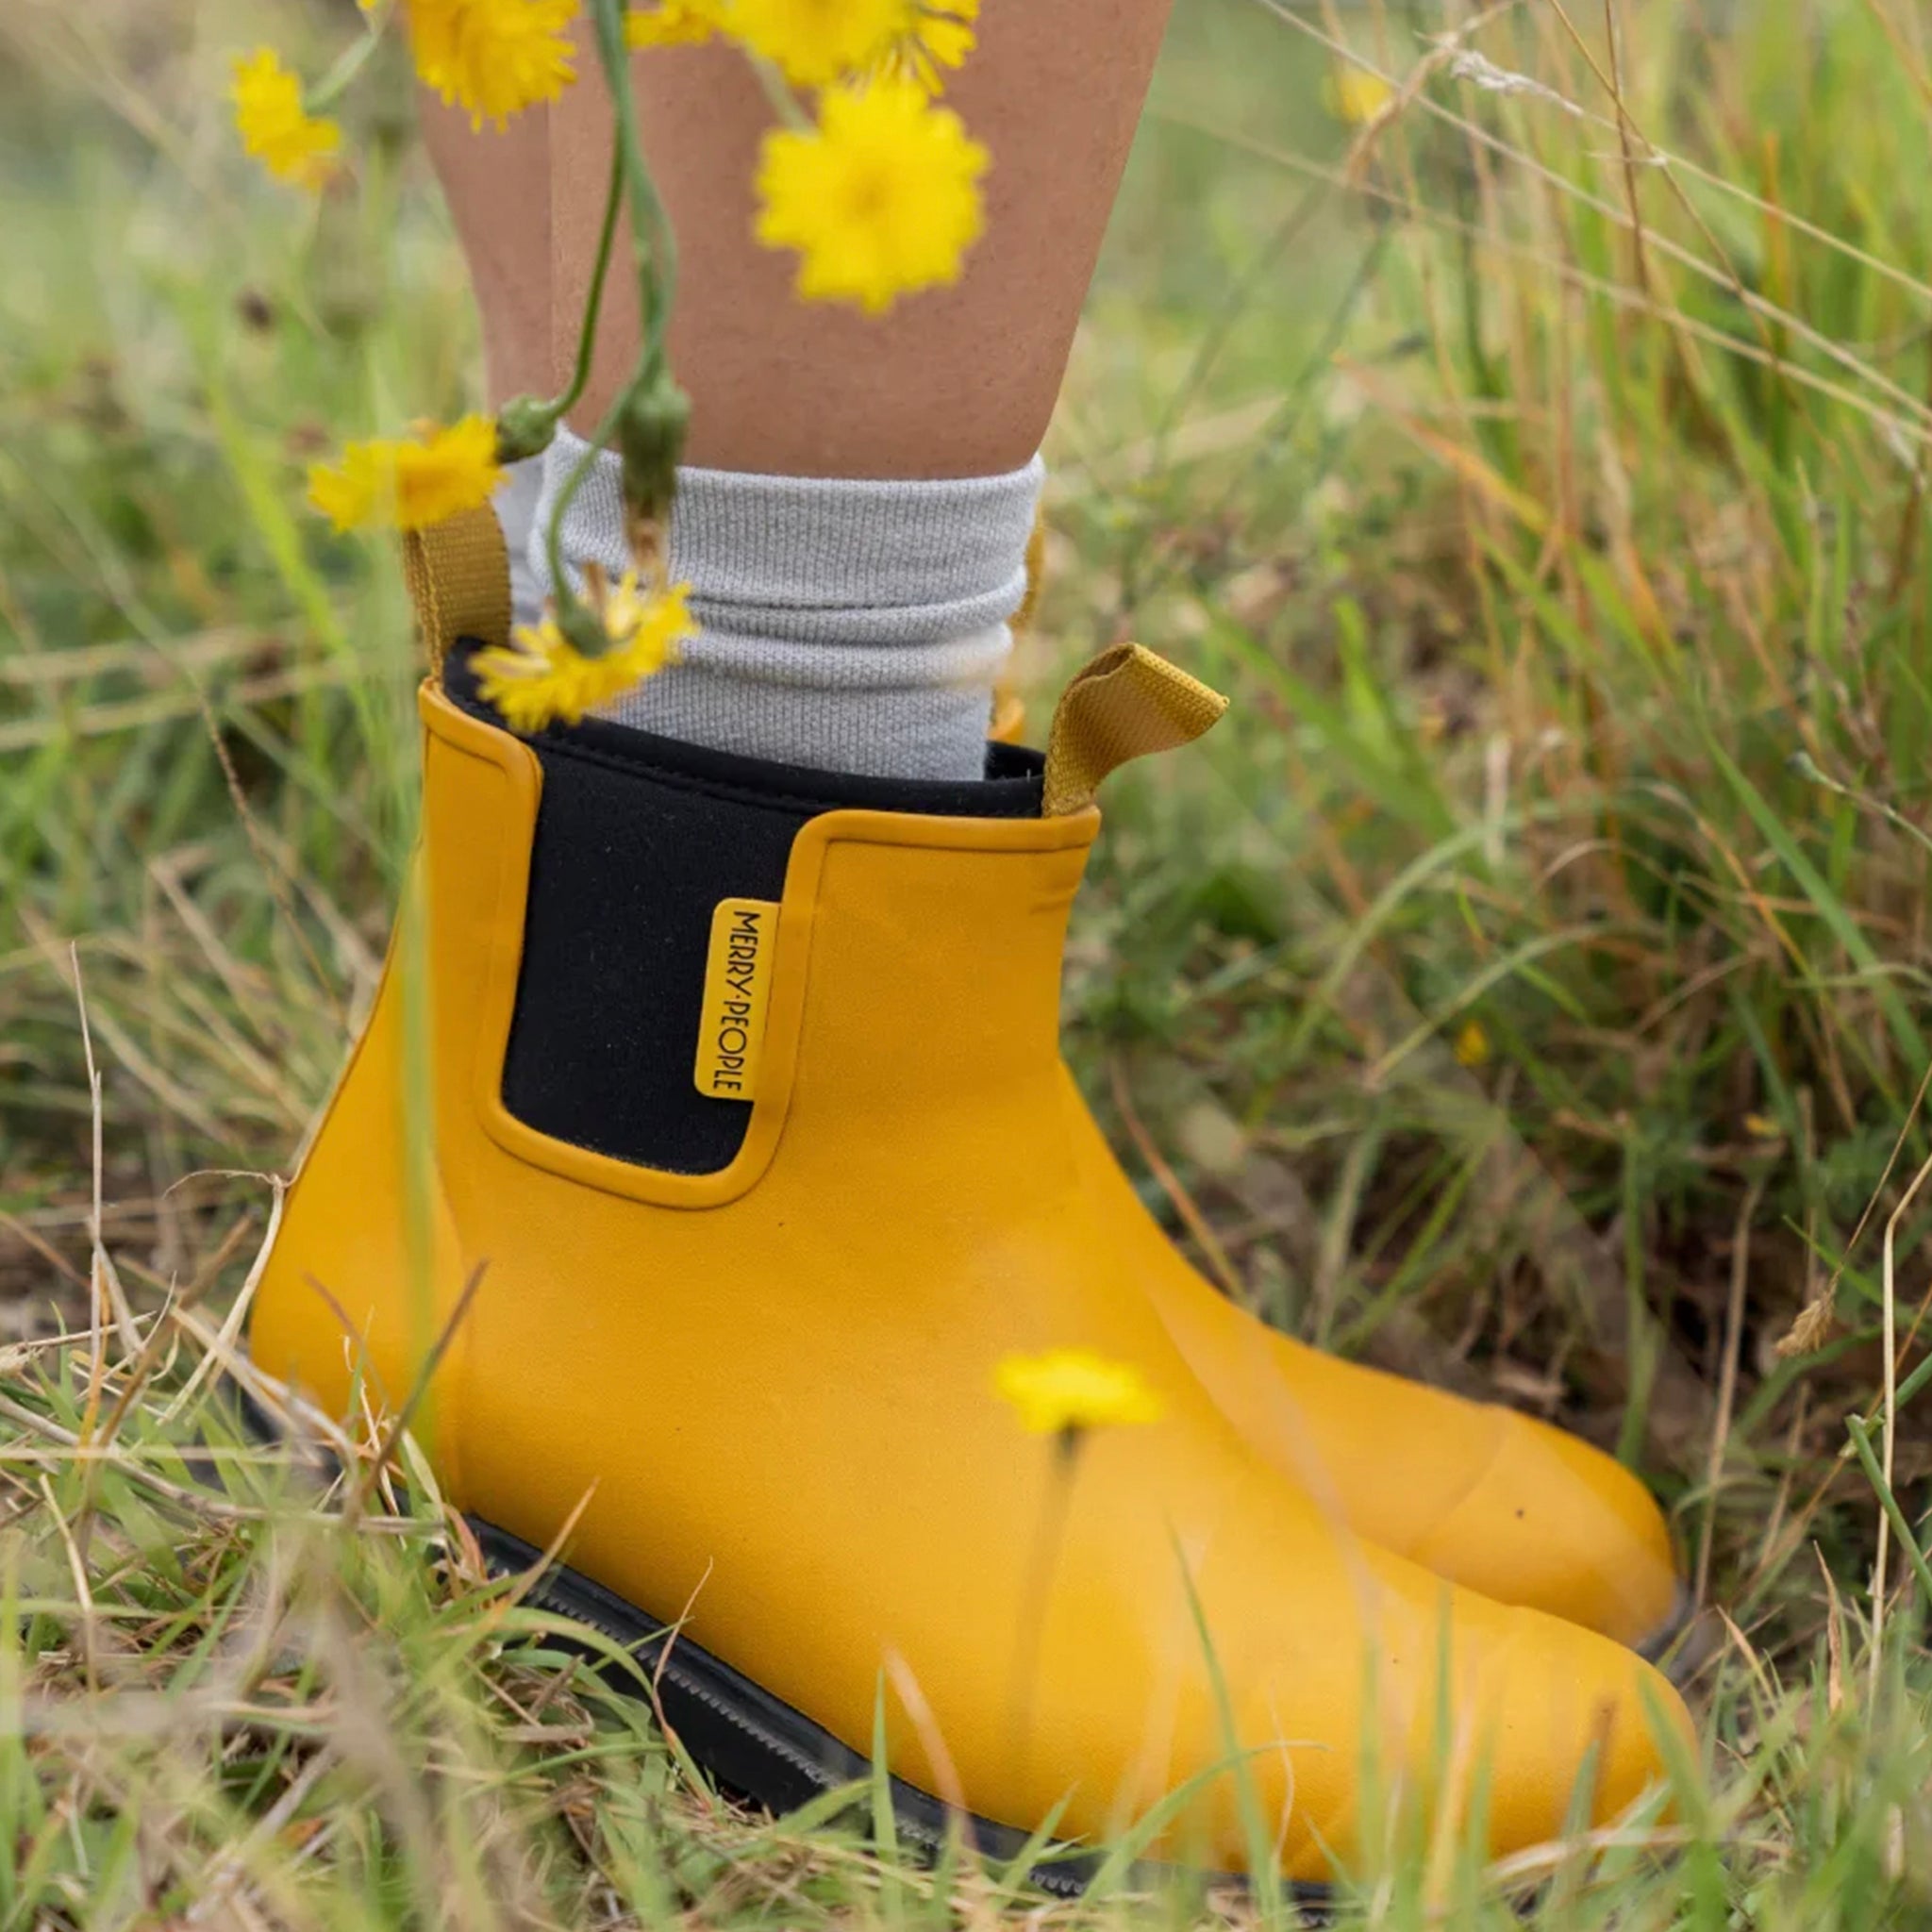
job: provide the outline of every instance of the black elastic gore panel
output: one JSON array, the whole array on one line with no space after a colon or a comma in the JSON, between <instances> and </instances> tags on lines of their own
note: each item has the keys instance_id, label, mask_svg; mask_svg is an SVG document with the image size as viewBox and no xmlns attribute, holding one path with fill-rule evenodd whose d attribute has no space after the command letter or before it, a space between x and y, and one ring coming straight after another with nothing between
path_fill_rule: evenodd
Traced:
<instances>
[{"instance_id":1,"label":"black elastic gore panel","mask_svg":"<svg viewBox=\"0 0 1932 1932\"><path fill-rule=\"evenodd\" d=\"M986 780L923 782L821 773L688 746L598 719L551 727L526 740L542 768L517 993L500 1089L506 1109L536 1132L661 1172L702 1175L726 1167L741 1146L752 1107L699 1093L693 1077L712 911L726 897L780 900L796 831L825 809L864 808L973 817L1039 817L1042 759L1027 749L990 744ZM461 708L500 730L502 721L478 694L466 641L448 658L444 691Z\"/></svg>"}]
</instances>

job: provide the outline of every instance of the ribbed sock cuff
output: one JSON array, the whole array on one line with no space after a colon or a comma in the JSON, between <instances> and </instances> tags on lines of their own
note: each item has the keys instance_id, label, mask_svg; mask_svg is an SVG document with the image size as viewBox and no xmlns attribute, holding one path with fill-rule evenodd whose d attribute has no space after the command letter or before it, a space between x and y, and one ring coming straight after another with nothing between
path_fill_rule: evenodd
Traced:
<instances>
[{"instance_id":1,"label":"ribbed sock cuff","mask_svg":"<svg viewBox=\"0 0 1932 1932\"><path fill-rule=\"evenodd\" d=\"M625 695L609 714L641 728L732 752L829 769L923 777L977 775L994 681L1011 647L1008 623L1025 594L1025 555L1043 474L1040 461L991 477L925 480L809 479L684 468L668 532L672 577L688 583L701 635L685 642L680 662ZM605 452L569 508L561 544L568 568L594 562L615 576L626 567L618 458ZM552 505L586 445L565 431L547 453L528 562L542 591L550 588L541 538Z\"/></svg>"}]
</instances>

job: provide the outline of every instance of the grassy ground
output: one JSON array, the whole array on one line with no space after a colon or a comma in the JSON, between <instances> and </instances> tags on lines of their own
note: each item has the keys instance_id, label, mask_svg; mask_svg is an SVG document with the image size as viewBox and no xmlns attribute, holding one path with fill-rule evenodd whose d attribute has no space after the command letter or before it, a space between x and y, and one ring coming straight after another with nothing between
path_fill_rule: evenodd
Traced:
<instances>
[{"instance_id":1,"label":"grassy ground","mask_svg":"<svg viewBox=\"0 0 1932 1932\"><path fill-rule=\"evenodd\" d=\"M1707 1738L1679 1826L1484 1872L1470 1857L1386 1857L1343 1905L1363 1924L1835 1928L1932 1921L1927 1570L1899 1550L1929 1501L1917 1326L1925 1304L1928 895L1927 458L1932 414L1932 12L1915 0L1621 0L1614 53L1599 8L1324 8L1184 0L1055 432L1055 571L1035 675L1132 631L1235 692L1235 716L1197 751L1124 779L1075 938L1069 1008L1076 1063L1155 1203L1237 1293L1329 1346L1549 1414L1619 1450L1667 1496L1706 1611L1683 1663ZM472 336L458 263L394 92L375 97L358 190L310 213L238 165L218 101L228 49L340 33L342 14L197 0L25 1L0 28L0 1925L1134 1923L1280 1914L1181 1888L1052 1907L965 1860L926 1873L847 1823L818 1833L737 1812L687 1775L641 1703L567 1662L555 1631L374 1466L325 1501L235 1441L211 1401L275 1189L369 991L412 809L411 660L391 559L325 537L299 509L299 462L325 441L470 400ZM1398 87L1366 122L1337 113L1333 40ZM120 1321L70 1342L94 1283Z\"/></svg>"}]
</instances>

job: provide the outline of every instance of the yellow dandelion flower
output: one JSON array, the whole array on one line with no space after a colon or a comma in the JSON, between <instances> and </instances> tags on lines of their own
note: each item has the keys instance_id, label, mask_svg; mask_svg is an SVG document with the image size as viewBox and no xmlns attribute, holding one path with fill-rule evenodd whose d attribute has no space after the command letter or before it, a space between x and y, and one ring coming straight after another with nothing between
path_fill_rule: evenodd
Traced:
<instances>
[{"instance_id":1,"label":"yellow dandelion flower","mask_svg":"<svg viewBox=\"0 0 1932 1932\"><path fill-rule=\"evenodd\" d=\"M1378 75L1352 66L1336 68L1324 80L1323 90L1324 104L1336 118L1351 125L1365 125L1384 113L1395 98L1395 90Z\"/></svg>"},{"instance_id":2,"label":"yellow dandelion flower","mask_svg":"<svg viewBox=\"0 0 1932 1932\"><path fill-rule=\"evenodd\" d=\"M556 99L575 78L574 50L568 28L577 12L577 0L403 0L418 76L443 100L467 111L475 129L489 121L501 127L508 118L533 106Z\"/></svg>"},{"instance_id":3,"label":"yellow dandelion flower","mask_svg":"<svg viewBox=\"0 0 1932 1932\"><path fill-rule=\"evenodd\" d=\"M1480 1022L1473 1018L1465 1023L1457 1034L1453 1048L1455 1058L1462 1067L1474 1069L1485 1063L1490 1056L1491 1049L1488 1036Z\"/></svg>"},{"instance_id":4,"label":"yellow dandelion flower","mask_svg":"<svg viewBox=\"0 0 1932 1932\"><path fill-rule=\"evenodd\" d=\"M978 181L990 160L985 146L970 138L958 115L930 102L916 82L889 77L831 90L822 97L820 125L812 131L775 130L765 137L758 178L757 238L765 245L800 251L797 291L805 299L852 302L870 313L884 312L897 296L957 280L963 254L983 229L984 214Z\"/></svg>"},{"instance_id":5,"label":"yellow dandelion flower","mask_svg":"<svg viewBox=\"0 0 1932 1932\"><path fill-rule=\"evenodd\" d=\"M752 51L772 60L795 87L819 88L869 70L916 30L917 0L726 0L727 30Z\"/></svg>"},{"instance_id":6,"label":"yellow dandelion flower","mask_svg":"<svg viewBox=\"0 0 1932 1932\"><path fill-rule=\"evenodd\" d=\"M896 41L889 45L878 64L880 73L916 81L928 94L939 94L944 86L944 73L960 67L976 43L979 0L915 0L910 23Z\"/></svg>"},{"instance_id":7,"label":"yellow dandelion flower","mask_svg":"<svg viewBox=\"0 0 1932 1932\"><path fill-rule=\"evenodd\" d=\"M472 414L447 429L429 424L418 425L414 441L380 440L348 444L338 466L315 465L308 475L308 502L340 530L382 524L406 531L420 529L487 503L504 473L496 459L496 429L489 418Z\"/></svg>"},{"instance_id":8,"label":"yellow dandelion flower","mask_svg":"<svg viewBox=\"0 0 1932 1932\"><path fill-rule=\"evenodd\" d=\"M529 734L556 720L574 724L675 659L677 643L696 630L686 605L689 584L679 584L662 591L644 590L632 570L614 587L593 586L593 602L612 646L600 657L586 657L568 641L551 615L535 626L519 626L510 644L480 651L475 659L482 693L514 732Z\"/></svg>"},{"instance_id":9,"label":"yellow dandelion flower","mask_svg":"<svg viewBox=\"0 0 1932 1932\"><path fill-rule=\"evenodd\" d=\"M236 125L245 151L275 176L312 191L324 187L336 171L341 136L334 120L310 116L304 108L299 81L268 47L259 47L252 55L235 57L230 92Z\"/></svg>"},{"instance_id":10,"label":"yellow dandelion flower","mask_svg":"<svg viewBox=\"0 0 1932 1932\"><path fill-rule=\"evenodd\" d=\"M1015 1408L1022 1427L1032 1433L1063 1435L1096 1427L1147 1424L1158 1421L1165 1409L1161 1399L1132 1364L1108 1359L1085 1349L1061 1348L1034 1357L1009 1356L997 1364L994 1387L999 1397Z\"/></svg>"},{"instance_id":11,"label":"yellow dandelion flower","mask_svg":"<svg viewBox=\"0 0 1932 1932\"><path fill-rule=\"evenodd\" d=\"M633 49L703 43L720 30L723 0L658 0L656 5L632 8L625 16L626 41Z\"/></svg>"}]
</instances>

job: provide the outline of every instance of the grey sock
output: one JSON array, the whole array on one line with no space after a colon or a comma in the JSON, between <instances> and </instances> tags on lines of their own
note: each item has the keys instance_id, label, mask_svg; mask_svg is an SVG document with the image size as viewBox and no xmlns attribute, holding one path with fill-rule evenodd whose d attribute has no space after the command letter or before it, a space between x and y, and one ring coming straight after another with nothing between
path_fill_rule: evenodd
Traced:
<instances>
[{"instance_id":1,"label":"grey sock","mask_svg":"<svg viewBox=\"0 0 1932 1932\"><path fill-rule=\"evenodd\" d=\"M647 731L754 757L840 771L918 777L979 776L994 681L1012 646L1008 623L1025 592L1025 554L1044 470L1038 458L1023 469L992 477L902 481L779 477L690 467L681 470L670 527L670 575L691 585L691 607L702 628L673 665L622 697L608 714ZM615 576L626 567L617 457L605 452L571 505L562 535L566 568L595 562ZM547 453L527 561L545 593L550 582L542 538L552 504L586 445L566 430Z\"/></svg>"},{"instance_id":2,"label":"grey sock","mask_svg":"<svg viewBox=\"0 0 1932 1932\"><path fill-rule=\"evenodd\" d=\"M529 559L530 538L541 491L543 465L541 455L510 463L491 500L507 541L510 578L513 625L534 625L541 617L544 591L532 574Z\"/></svg>"}]
</instances>

